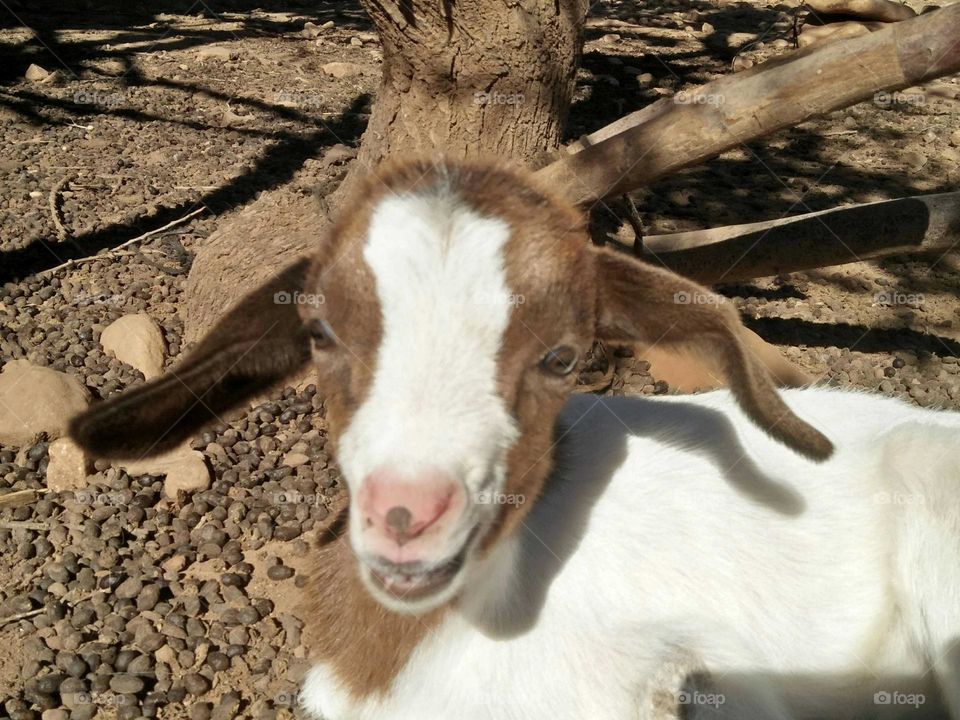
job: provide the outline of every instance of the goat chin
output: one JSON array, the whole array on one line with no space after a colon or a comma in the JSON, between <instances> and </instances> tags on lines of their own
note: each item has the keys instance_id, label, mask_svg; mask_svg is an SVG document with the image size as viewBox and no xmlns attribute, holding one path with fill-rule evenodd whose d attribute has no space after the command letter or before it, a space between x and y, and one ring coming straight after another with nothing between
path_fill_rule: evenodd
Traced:
<instances>
[{"instance_id":1,"label":"goat chin","mask_svg":"<svg viewBox=\"0 0 960 720\"><path fill-rule=\"evenodd\" d=\"M454 718L465 720L629 719L673 716L678 706L692 717L747 718L839 717L859 714L875 717L960 717L960 446L960 414L921 409L881 396L817 388L784 392L788 406L836 440L837 452L827 463L811 463L765 435L742 414L727 391L656 399L573 397L560 418L568 430L556 455L556 470L522 526L467 569L461 594L436 624L422 630L415 648L385 689L370 692L331 664L317 664L305 679L300 701L311 716L331 720ZM341 641L382 643L377 627L356 627Z\"/></svg>"}]
</instances>

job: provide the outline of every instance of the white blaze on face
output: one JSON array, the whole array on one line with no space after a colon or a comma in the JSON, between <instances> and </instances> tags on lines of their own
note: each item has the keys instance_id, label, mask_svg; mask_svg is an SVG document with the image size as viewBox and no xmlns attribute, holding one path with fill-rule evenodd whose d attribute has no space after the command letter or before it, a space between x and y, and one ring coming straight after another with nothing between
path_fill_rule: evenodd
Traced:
<instances>
[{"instance_id":1,"label":"white blaze on face","mask_svg":"<svg viewBox=\"0 0 960 720\"><path fill-rule=\"evenodd\" d=\"M352 496L356 496L366 475L385 466L413 481L426 468L436 468L463 482L470 502L477 494L502 488L506 452L517 436L516 424L497 390L497 362L511 309L503 252L511 231L503 219L481 216L449 192L435 191L389 197L376 206L369 228L363 257L373 272L382 318L382 336L369 392L342 435L339 456Z\"/></svg>"}]
</instances>

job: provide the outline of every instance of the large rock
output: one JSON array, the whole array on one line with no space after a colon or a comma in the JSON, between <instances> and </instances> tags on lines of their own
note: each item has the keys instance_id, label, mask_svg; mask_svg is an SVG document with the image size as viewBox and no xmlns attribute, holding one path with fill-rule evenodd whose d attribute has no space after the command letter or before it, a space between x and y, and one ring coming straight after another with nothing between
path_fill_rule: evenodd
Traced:
<instances>
[{"instance_id":1,"label":"large rock","mask_svg":"<svg viewBox=\"0 0 960 720\"><path fill-rule=\"evenodd\" d=\"M124 469L131 475L141 475L145 474L165 476L164 493L168 498L177 499L179 492L191 493L209 489L211 482L210 472L205 462L203 454L184 445L168 452L154 457L131 460L116 460L113 464Z\"/></svg>"},{"instance_id":2,"label":"large rock","mask_svg":"<svg viewBox=\"0 0 960 720\"><path fill-rule=\"evenodd\" d=\"M41 82L47 79L50 74L50 72L38 65L34 64L30 64L27 69L24 76L26 80L34 82Z\"/></svg>"},{"instance_id":3,"label":"large rock","mask_svg":"<svg viewBox=\"0 0 960 720\"><path fill-rule=\"evenodd\" d=\"M102 331L100 342L106 352L142 372L145 378L149 380L162 374L165 354L165 345L161 329L155 321L148 315L140 313L123 316L112 323Z\"/></svg>"},{"instance_id":4,"label":"large rock","mask_svg":"<svg viewBox=\"0 0 960 720\"><path fill-rule=\"evenodd\" d=\"M46 473L46 485L52 491L57 492L78 489L87 486L87 476L93 470L91 461L80 447L68 438L59 438L51 443L49 447L49 460Z\"/></svg>"},{"instance_id":5,"label":"large rock","mask_svg":"<svg viewBox=\"0 0 960 720\"><path fill-rule=\"evenodd\" d=\"M0 444L20 446L29 442L38 434L42 432L52 439L64 435L70 418L86 408L90 400L90 395L85 386L76 377L44 367L33 365L27 360L17 360L5 364L0 375Z\"/></svg>"}]
</instances>

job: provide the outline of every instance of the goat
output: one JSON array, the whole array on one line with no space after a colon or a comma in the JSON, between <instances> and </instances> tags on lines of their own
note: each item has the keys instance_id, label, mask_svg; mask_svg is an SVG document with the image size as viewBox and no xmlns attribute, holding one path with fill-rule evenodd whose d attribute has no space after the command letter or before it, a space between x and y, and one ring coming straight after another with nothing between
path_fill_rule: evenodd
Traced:
<instances>
[{"instance_id":1,"label":"goat","mask_svg":"<svg viewBox=\"0 0 960 720\"><path fill-rule=\"evenodd\" d=\"M739 318L728 303L684 278L589 243L583 216L524 172L484 161L415 160L385 165L358 192L310 261L299 261L234 308L172 373L93 407L71 423L72 436L98 457L156 452L299 370L313 358L324 384L332 438L350 496L342 534L316 548L306 603L314 665L304 680L300 701L311 716L328 720L634 720L654 717L665 667L690 668L670 696L695 717L762 719L948 712L960 720L960 452L955 443L960 414L920 409L883 396L818 387L777 392L760 363L741 341ZM688 397L624 398L572 395L578 361L596 339L696 348L720 360L731 388ZM276 304L273 295L297 290L323 297L323 303Z\"/></svg>"}]
</instances>

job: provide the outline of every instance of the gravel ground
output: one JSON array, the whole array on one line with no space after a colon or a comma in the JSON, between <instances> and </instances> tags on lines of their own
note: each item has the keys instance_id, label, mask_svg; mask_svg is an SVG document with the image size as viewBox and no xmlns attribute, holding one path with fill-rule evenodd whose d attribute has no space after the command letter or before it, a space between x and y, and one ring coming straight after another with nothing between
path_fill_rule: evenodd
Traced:
<instances>
[{"instance_id":1,"label":"gravel ground","mask_svg":"<svg viewBox=\"0 0 960 720\"><path fill-rule=\"evenodd\" d=\"M105 354L98 343L102 329L121 315L145 311L159 323L173 364L183 348L179 300L192 255L223 218L263 192L308 193L333 186L349 164L376 89L381 53L361 12L349 4L289 3L282 12L227 2L213 10L104 3L72 16L37 2L10 6L35 32L9 17L0 30L0 294L0 363L22 358L75 375L98 398L143 381L141 372ZM281 718L298 716L292 702L306 656L294 601L311 535L340 500L341 483L326 446L324 410L316 387L289 388L194 439L215 477L210 488L179 504L163 497L159 477L135 476L100 463L87 490L44 494L37 502L0 512L0 718L58 720L93 718ZM634 197L652 233L760 220L857 202L956 189L960 172L960 84L953 78L908 94L905 101L867 103L800 126L659 183ZM865 263L723 287L754 330L824 381L899 395L921 405L960 408L960 261L952 256ZM793 10L784 4L601 2L594 7L570 130L574 138L648 102L787 50ZM621 351L597 354L581 378L613 393L669 393L639 356ZM25 447L0 446L0 492L44 488L49 443L43 438ZM53 270L66 259L83 258L202 209L207 210L140 244L69 268ZM45 84L22 79L31 61L58 75ZM352 63L351 75L335 78L321 69L328 62Z\"/></svg>"}]
</instances>

